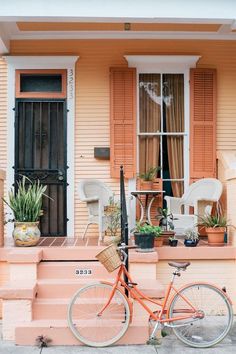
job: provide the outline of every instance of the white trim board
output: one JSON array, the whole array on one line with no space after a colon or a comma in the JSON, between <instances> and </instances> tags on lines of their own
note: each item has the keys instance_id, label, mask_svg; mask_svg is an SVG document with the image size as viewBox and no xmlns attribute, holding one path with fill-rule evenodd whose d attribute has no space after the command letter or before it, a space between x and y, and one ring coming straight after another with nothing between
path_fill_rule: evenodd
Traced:
<instances>
[{"instance_id":1,"label":"white trim board","mask_svg":"<svg viewBox=\"0 0 236 354\"><path fill-rule=\"evenodd\" d=\"M6 175L6 180L7 190L9 190L14 182L14 171L12 167L14 164L14 124L15 114L13 110L15 106L15 69L67 69L67 108L69 111L67 114L67 164L69 167L67 171L67 180L68 184L67 191L67 216L69 220L67 224L67 234L70 236L74 236L74 132L75 110L75 64L79 57L77 56L5 56L4 58L8 65L8 86L7 90L8 94L7 129L7 162L8 160ZM13 227L9 222L7 225L7 236L11 234Z\"/></svg>"}]
</instances>

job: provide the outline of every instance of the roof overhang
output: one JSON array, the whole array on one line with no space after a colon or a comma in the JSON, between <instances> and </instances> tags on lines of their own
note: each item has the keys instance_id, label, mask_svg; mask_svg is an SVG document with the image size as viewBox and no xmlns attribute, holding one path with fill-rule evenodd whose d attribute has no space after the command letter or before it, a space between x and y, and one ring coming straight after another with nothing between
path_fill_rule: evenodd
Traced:
<instances>
[{"instance_id":1,"label":"roof overhang","mask_svg":"<svg viewBox=\"0 0 236 354\"><path fill-rule=\"evenodd\" d=\"M236 40L236 0L177 0L115 0L111 1L103 0L55 0L21 0L19 5L19 0L1 1L0 24L0 53L8 53L11 40L70 39L108 39L112 38L123 39L191 39L226 40ZM122 24L121 29L117 24ZM47 28L44 23L48 24Z\"/></svg>"}]
</instances>

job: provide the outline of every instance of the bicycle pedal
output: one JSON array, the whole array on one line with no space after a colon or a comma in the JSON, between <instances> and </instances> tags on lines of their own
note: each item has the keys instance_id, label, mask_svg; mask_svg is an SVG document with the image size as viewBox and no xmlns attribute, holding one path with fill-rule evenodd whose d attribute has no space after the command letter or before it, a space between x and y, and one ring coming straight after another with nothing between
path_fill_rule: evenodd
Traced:
<instances>
[{"instance_id":1,"label":"bicycle pedal","mask_svg":"<svg viewBox=\"0 0 236 354\"><path fill-rule=\"evenodd\" d=\"M160 345L161 343L161 341L159 339L155 338L149 338L146 343L148 345Z\"/></svg>"}]
</instances>

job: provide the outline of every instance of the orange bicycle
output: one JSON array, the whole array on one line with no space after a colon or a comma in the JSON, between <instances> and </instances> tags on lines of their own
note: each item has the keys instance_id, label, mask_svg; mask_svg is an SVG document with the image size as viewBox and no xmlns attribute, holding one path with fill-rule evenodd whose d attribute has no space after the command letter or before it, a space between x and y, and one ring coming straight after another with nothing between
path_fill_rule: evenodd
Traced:
<instances>
[{"instance_id":1,"label":"orange bicycle","mask_svg":"<svg viewBox=\"0 0 236 354\"><path fill-rule=\"evenodd\" d=\"M162 301L155 300L146 296L138 289L138 285L132 279L125 266L127 257L125 249L136 248L135 246L128 246L122 245L118 248L111 244L96 256L110 273L119 267L115 282L111 283L104 281L92 284L78 290L71 300L68 309L68 324L76 338L86 345L97 347L103 347L111 345L119 340L126 332L133 317L133 300L137 301L149 314L149 319L152 329L149 340L155 340L157 330L165 326L172 328L176 336L187 345L198 348L210 347L222 341L231 329L233 318L232 304L225 289L221 289L214 285L203 282L187 284L179 289L174 288L174 281L176 276L180 276L180 272L188 267L190 263L169 262L170 266L175 268L173 275ZM146 305L147 301L157 305L157 310L153 311Z\"/></svg>"}]
</instances>

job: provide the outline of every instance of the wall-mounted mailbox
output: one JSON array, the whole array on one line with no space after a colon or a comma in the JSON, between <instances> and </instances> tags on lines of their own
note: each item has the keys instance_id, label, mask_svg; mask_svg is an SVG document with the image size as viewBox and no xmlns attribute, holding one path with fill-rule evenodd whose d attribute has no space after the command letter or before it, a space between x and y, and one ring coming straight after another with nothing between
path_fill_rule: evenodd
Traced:
<instances>
[{"instance_id":1,"label":"wall-mounted mailbox","mask_svg":"<svg viewBox=\"0 0 236 354\"><path fill-rule=\"evenodd\" d=\"M110 158L110 148L106 147L94 147L94 156L96 159L109 160Z\"/></svg>"}]
</instances>

